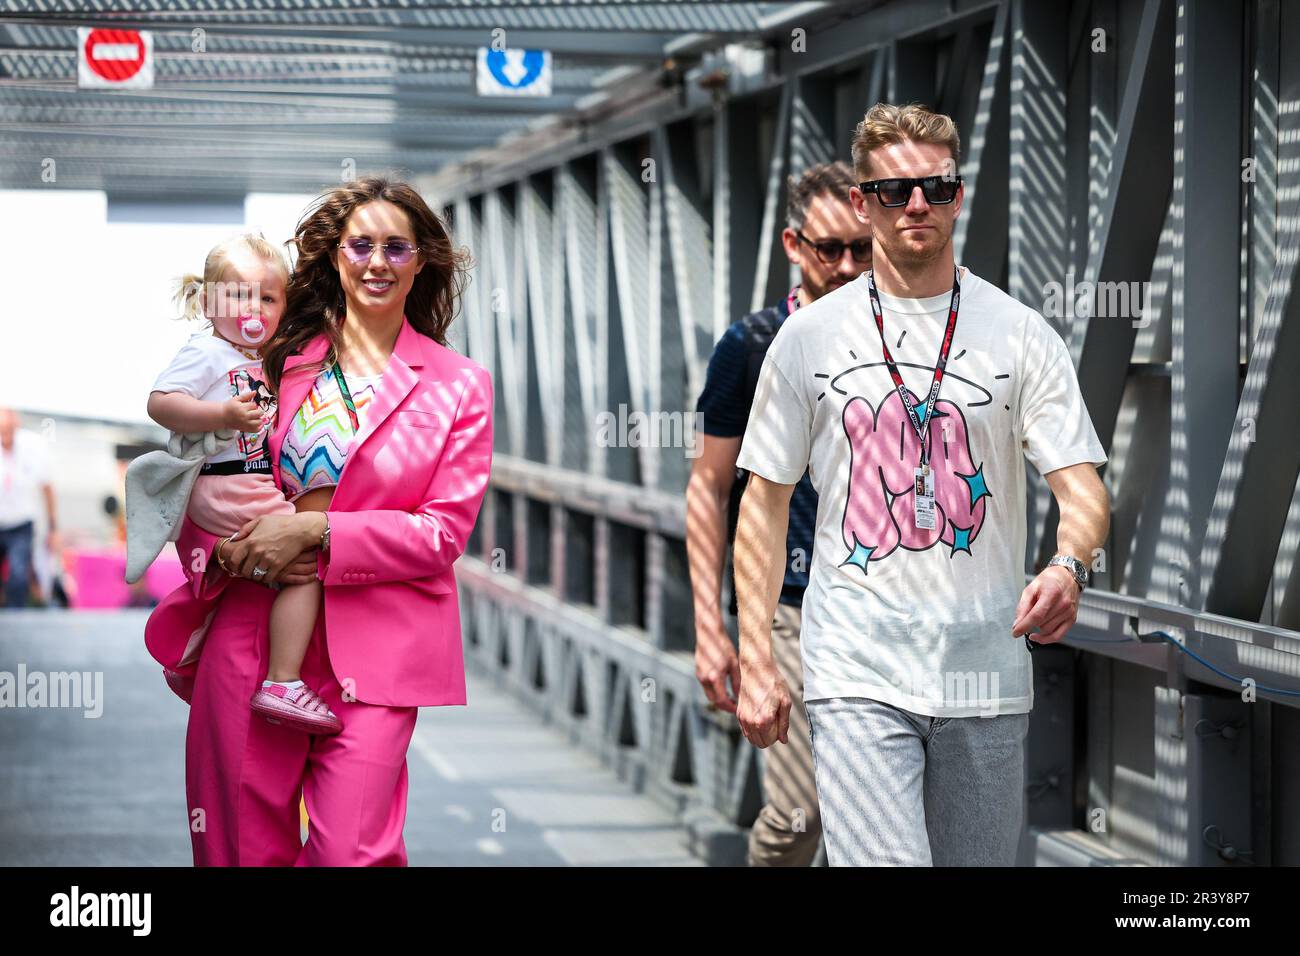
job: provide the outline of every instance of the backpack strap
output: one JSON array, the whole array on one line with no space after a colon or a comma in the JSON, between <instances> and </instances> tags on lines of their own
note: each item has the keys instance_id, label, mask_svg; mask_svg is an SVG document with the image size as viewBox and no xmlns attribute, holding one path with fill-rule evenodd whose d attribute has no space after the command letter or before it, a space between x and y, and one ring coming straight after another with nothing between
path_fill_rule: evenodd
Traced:
<instances>
[{"instance_id":1,"label":"backpack strap","mask_svg":"<svg viewBox=\"0 0 1300 956\"><path fill-rule=\"evenodd\" d=\"M763 361L770 345L780 327L780 319L775 306L752 315L746 325L746 346L747 362L745 384L745 393L751 404L755 393Z\"/></svg>"}]
</instances>

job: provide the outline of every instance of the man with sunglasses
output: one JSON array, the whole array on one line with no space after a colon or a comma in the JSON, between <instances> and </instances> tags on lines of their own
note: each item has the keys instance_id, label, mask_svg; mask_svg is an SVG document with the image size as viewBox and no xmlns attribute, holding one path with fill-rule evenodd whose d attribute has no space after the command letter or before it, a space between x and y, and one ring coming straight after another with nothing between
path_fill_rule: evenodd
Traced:
<instances>
[{"instance_id":1,"label":"man with sunglasses","mask_svg":"<svg viewBox=\"0 0 1300 956\"><path fill-rule=\"evenodd\" d=\"M781 301L732 324L718 343L711 358L697 409L702 417L702 449L694 464L687 492L687 540L696 623L696 674L712 706L734 714L741 675L736 650L725 626L719 599L727 545L733 535L745 475L736 471L736 462L762 362L769 344L790 313L855 279L871 262L871 231L854 216L848 194L856 180L846 162L813 166L788 184L788 224L781 235L788 260L799 269L800 281ZM765 802L750 833L748 860L754 866L806 866L815 858L821 831L806 720L801 710L791 719L804 730L787 745L769 752L764 769ZM802 687L799 645L801 606L811 554L817 499L806 474L793 491L780 598L768 619L776 661L788 686ZM737 613L733 588L730 612Z\"/></svg>"},{"instance_id":2,"label":"man with sunglasses","mask_svg":"<svg viewBox=\"0 0 1300 956\"><path fill-rule=\"evenodd\" d=\"M1060 336L1038 313L955 263L951 237L963 198L957 129L950 119L919 106L875 105L857 128L852 151L860 185L850 192L854 210L874 239L873 270L805 308L786 323L766 354L738 463L752 473L739 518L734 559L740 610L740 727L759 748L797 736L789 732L792 692L774 659L766 622L777 597L781 540L792 495L806 470L820 499L802 633L804 685L828 861L832 865L1013 865L1022 829L1024 745L1033 698L1030 649L1061 639L1074 621L1089 562L1109 530L1109 502L1095 467L1107 460L1082 400L1073 363ZM1045 477L1059 505L1058 554L1026 588L1026 459Z\"/></svg>"}]
</instances>

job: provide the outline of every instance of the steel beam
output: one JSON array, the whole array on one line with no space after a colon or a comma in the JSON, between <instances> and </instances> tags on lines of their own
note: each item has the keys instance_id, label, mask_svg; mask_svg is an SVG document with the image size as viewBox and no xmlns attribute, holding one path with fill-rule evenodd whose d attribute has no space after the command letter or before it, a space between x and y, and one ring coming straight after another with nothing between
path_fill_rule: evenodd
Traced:
<instances>
[{"instance_id":1,"label":"steel beam","mask_svg":"<svg viewBox=\"0 0 1300 956\"><path fill-rule=\"evenodd\" d=\"M1241 92L1243 5L1239 0L1180 0L1175 47L1175 103L1172 318L1175 330L1172 375L1171 467L1175 494L1184 496L1189 550L1194 560L1198 554L1233 422L1233 402L1223 400L1234 393L1238 380L1238 343L1239 289L1236 281L1225 281L1225 272L1235 268L1240 259L1241 157L1239 140L1223 133L1243 127ZM1184 601L1200 607L1199 571L1194 565L1189 571Z\"/></svg>"}]
</instances>

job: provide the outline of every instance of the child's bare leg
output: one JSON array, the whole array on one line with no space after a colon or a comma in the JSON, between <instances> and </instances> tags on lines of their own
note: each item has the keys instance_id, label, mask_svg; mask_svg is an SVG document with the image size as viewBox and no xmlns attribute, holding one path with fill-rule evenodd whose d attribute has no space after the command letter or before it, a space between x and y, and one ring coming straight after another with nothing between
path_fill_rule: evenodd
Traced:
<instances>
[{"instance_id":1,"label":"child's bare leg","mask_svg":"<svg viewBox=\"0 0 1300 956\"><path fill-rule=\"evenodd\" d=\"M270 657L267 679L277 683L300 680L300 669L315 626L321 595L321 582L313 582L285 586L274 600L270 618Z\"/></svg>"},{"instance_id":2,"label":"child's bare leg","mask_svg":"<svg viewBox=\"0 0 1300 956\"><path fill-rule=\"evenodd\" d=\"M270 658L267 679L276 682L289 682L299 680L301 664L309 644L321 603L322 583L318 580L306 584L285 586L274 601L270 621ZM294 501L295 512L328 510L335 489L332 485L307 491Z\"/></svg>"},{"instance_id":3,"label":"child's bare leg","mask_svg":"<svg viewBox=\"0 0 1300 956\"><path fill-rule=\"evenodd\" d=\"M336 734L342 730L342 723L321 697L299 677L306 649L311 639L321 601L321 583L316 581L305 584L285 586L274 600L271 612L271 649L267 678L250 700L249 706L272 723L309 734Z\"/></svg>"}]
</instances>

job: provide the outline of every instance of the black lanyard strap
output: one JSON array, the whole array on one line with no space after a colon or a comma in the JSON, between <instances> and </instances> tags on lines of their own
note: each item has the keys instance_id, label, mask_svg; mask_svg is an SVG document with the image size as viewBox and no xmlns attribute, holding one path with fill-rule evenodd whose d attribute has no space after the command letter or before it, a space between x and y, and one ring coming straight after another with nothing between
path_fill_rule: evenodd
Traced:
<instances>
[{"instance_id":1,"label":"black lanyard strap","mask_svg":"<svg viewBox=\"0 0 1300 956\"><path fill-rule=\"evenodd\" d=\"M928 467L930 453L928 439L931 416L938 398L956 326L960 302L960 273L955 267L953 287L948 319L940 351L935 366L933 378L925 406L924 417L919 416L914 404L909 398L902 377L885 341L882 309L872 270L867 273L869 294L876 325L880 336L883 357L895 387L921 444L921 465Z\"/></svg>"}]
</instances>

